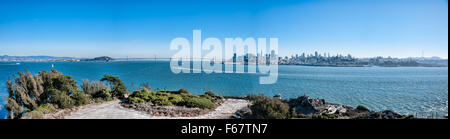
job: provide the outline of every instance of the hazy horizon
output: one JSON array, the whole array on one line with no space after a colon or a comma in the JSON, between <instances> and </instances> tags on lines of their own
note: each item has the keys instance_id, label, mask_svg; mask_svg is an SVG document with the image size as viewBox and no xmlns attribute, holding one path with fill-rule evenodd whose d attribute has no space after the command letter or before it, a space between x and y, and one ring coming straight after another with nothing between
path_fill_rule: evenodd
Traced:
<instances>
[{"instance_id":1,"label":"hazy horizon","mask_svg":"<svg viewBox=\"0 0 450 139\"><path fill-rule=\"evenodd\" d=\"M82 0L74 1L36 0L32 1L22 0L1 0L0 5L0 55L21 56L47 55L48 56L85 58L103 56L108 56L116 58L152 58L156 57L163 58L171 57L176 51L170 50L169 46L172 39L179 37L188 38L192 42L192 30L198 29L202 30L202 40L209 37L216 37L223 42L225 38L270 37L279 38L279 55L284 57L303 53L312 54L316 51L323 53L350 55L360 58L374 57L378 56L403 58L412 57L431 57L435 56L448 59L448 0L369 0L365 1L351 0L334 1L330 0L287 0L283 1L269 0L256 1L252 0L227 0L208 1L204 0L185 1L179 0L155 1L142 1L138 0L124 1L118 0L108 1L102 0L88 1Z\"/></svg>"}]
</instances>

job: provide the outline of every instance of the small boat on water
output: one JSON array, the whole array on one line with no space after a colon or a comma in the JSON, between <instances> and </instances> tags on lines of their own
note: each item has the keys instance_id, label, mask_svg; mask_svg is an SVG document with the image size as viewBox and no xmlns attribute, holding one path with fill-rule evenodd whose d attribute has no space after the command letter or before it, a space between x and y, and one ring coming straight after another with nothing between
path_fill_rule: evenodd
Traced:
<instances>
[{"instance_id":1,"label":"small boat on water","mask_svg":"<svg viewBox=\"0 0 450 139\"><path fill-rule=\"evenodd\" d=\"M16 63L16 65L20 65L20 63Z\"/></svg>"},{"instance_id":2,"label":"small boat on water","mask_svg":"<svg viewBox=\"0 0 450 139\"><path fill-rule=\"evenodd\" d=\"M54 68L54 65L52 63L51 67Z\"/></svg>"}]
</instances>

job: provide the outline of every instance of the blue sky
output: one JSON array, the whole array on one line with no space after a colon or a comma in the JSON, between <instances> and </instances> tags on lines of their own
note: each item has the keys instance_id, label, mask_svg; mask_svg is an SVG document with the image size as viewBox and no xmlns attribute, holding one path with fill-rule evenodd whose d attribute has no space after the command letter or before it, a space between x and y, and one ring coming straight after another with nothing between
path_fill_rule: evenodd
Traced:
<instances>
[{"instance_id":1,"label":"blue sky","mask_svg":"<svg viewBox=\"0 0 450 139\"><path fill-rule=\"evenodd\" d=\"M358 57L389 56L400 57L417 57L422 55L448 58L448 0L442 0L225 0L158 0L152 1L120 0L67 0L63 1L43 0L0 0L0 55L40 55L86 57L93 57L106 55L114 57L169 57L176 52L169 49L170 41L177 37L185 37L192 40L192 29L202 29L202 38L215 37L223 40L227 37L252 37L256 38L265 37L274 37L279 38L279 54L285 56L303 52L312 53L316 51L321 53L342 54L351 54Z\"/></svg>"}]
</instances>

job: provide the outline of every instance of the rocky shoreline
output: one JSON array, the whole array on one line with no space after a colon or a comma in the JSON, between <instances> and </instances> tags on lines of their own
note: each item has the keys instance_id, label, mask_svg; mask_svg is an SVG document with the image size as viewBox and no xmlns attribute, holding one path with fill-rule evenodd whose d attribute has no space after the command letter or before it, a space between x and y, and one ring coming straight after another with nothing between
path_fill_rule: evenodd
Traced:
<instances>
[{"instance_id":1,"label":"rocky shoreline","mask_svg":"<svg viewBox=\"0 0 450 139\"><path fill-rule=\"evenodd\" d=\"M288 104L290 110L296 114L292 116L299 119L411 119L415 118L411 115L408 116L399 114L391 110L385 110L380 112L376 111L372 111L368 109L363 106L354 107L331 103L327 102L323 99L313 98L309 98L311 97L305 95L297 98L289 99L285 100L281 99L281 96L274 96L274 98L284 103ZM251 117L252 113L251 109L247 108L241 110L237 112L238 117L245 119Z\"/></svg>"}]
</instances>

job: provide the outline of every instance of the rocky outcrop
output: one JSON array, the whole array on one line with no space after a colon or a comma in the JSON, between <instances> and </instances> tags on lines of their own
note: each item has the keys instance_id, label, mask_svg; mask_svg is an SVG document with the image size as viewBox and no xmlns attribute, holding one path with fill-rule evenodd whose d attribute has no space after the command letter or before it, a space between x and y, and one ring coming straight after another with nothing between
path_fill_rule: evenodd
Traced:
<instances>
[{"instance_id":1,"label":"rocky outcrop","mask_svg":"<svg viewBox=\"0 0 450 139\"><path fill-rule=\"evenodd\" d=\"M337 104L329 103L322 99L314 99L305 95L299 97L295 99L291 99L287 101L291 109L295 110L296 114L301 115L298 117L307 118L323 118L354 119L397 119L414 118L411 116L407 116L399 114L391 110L387 110L380 112L372 111L362 106L355 108L354 107Z\"/></svg>"},{"instance_id":2,"label":"rocky outcrop","mask_svg":"<svg viewBox=\"0 0 450 139\"><path fill-rule=\"evenodd\" d=\"M305 95L299 97L295 99L291 99L287 102L290 106L290 107L294 109L296 113L305 115L316 114L323 114L321 113L330 114L343 114L347 112L348 110L352 110L354 108L350 107L336 104L328 103L323 99L313 99Z\"/></svg>"}]
</instances>

